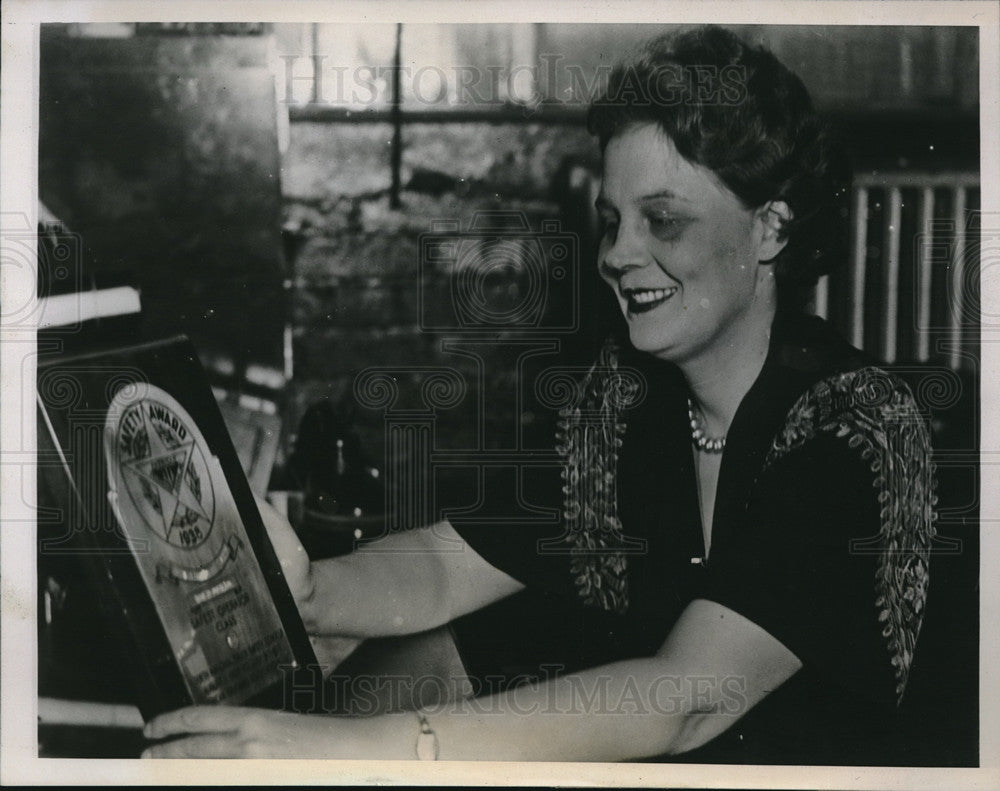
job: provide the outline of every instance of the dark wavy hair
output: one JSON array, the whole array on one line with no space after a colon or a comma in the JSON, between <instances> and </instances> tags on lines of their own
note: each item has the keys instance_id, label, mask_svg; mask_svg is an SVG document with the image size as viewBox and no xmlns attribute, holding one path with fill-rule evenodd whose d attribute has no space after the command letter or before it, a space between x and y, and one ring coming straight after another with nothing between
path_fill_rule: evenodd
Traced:
<instances>
[{"instance_id":1,"label":"dark wavy hair","mask_svg":"<svg viewBox=\"0 0 1000 791\"><path fill-rule=\"evenodd\" d=\"M671 138L681 156L710 170L750 209L772 200L786 201L793 215L780 231L788 243L774 260L780 308L802 309L819 277L843 260L846 250L850 169L842 149L818 117L803 82L765 48L749 45L729 30L710 26L658 37L647 44L635 59L618 65L611 74L605 91L590 104L587 129L598 137L602 153L612 136L632 124L653 122Z\"/></svg>"}]
</instances>

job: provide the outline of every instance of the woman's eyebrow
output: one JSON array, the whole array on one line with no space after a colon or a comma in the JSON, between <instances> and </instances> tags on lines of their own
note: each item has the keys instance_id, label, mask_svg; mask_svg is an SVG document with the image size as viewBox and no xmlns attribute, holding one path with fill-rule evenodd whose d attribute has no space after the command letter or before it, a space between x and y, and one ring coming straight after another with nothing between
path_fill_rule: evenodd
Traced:
<instances>
[{"instance_id":1,"label":"woman's eyebrow","mask_svg":"<svg viewBox=\"0 0 1000 791\"><path fill-rule=\"evenodd\" d=\"M668 189L664 189L659 191L642 196L639 200L640 203L650 202L656 200L671 200L688 203L690 202L688 199Z\"/></svg>"},{"instance_id":2,"label":"woman's eyebrow","mask_svg":"<svg viewBox=\"0 0 1000 791\"><path fill-rule=\"evenodd\" d=\"M638 199L636 203L643 204L659 200L668 200L686 203L690 203L690 200L668 189L664 189L643 196ZM605 210L615 210L614 204L602 193L596 199L594 205L598 211Z\"/></svg>"}]
</instances>

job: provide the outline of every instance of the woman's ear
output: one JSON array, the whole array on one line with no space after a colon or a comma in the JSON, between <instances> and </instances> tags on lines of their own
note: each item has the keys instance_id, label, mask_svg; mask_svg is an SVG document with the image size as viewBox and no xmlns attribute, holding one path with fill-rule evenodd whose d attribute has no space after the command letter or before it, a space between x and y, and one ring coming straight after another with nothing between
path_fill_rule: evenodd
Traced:
<instances>
[{"instance_id":1,"label":"woman's ear","mask_svg":"<svg viewBox=\"0 0 1000 791\"><path fill-rule=\"evenodd\" d=\"M769 202L760 208L758 218L761 222L762 234L758 258L759 262L769 262L783 250L787 243L787 237L784 232L786 224L791 220L793 215L787 203L779 200Z\"/></svg>"}]
</instances>

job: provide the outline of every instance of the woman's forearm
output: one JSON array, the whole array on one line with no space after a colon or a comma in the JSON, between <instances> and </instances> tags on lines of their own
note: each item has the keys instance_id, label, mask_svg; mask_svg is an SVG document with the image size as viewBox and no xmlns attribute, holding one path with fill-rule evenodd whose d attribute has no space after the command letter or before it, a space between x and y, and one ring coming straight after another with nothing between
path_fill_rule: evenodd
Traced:
<instances>
[{"instance_id":1,"label":"woman's forearm","mask_svg":"<svg viewBox=\"0 0 1000 791\"><path fill-rule=\"evenodd\" d=\"M437 739L440 760L599 761L620 761L682 752L700 745L729 727L746 709L739 685L731 680L673 675L669 663L660 657L625 661L540 683L521 686L501 694L443 704L424 712ZM414 714L393 714L357 723L360 744L370 744L369 738L379 737L379 757L413 758L419 726Z\"/></svg>"},{"instance_id":2,"label":"woman's forearm","mask_svg":"<svg viewBox=\"0 0 1000 791\"><path fill-rule=\"evenodd\" d=\"M312 595L299 607L309 633L361 637L372 637L413 633L438 626L447 621L447 584L441 572L441 561L435 553L427 550L424 531L413 531L402 540L392 536L376 551L359 550L349 555L312 562L311 570L313 583Z\"/></svg>"},{"instance_id":3,"label":"woman's forearm","mask_svg":"<svg viewBox=\"0 0 1000 791\"><path fill-rule=\"evenodd\" d=\"M299 606L309 633L359 637L373 637L412 634L440 626L453 619L513 593L522 587L518 582L488 564L467 546L446 521L429 527L390 535L343 557L316 561L311 564L312 592Z\"/></svg>"},{"instance_id":4,"label":"woman's forearm","mask_svg":"<svg viewBox=\"0 0 1000 791\"><path fill-rule=\"evenodd\" d=\"M686 707L669 702L668 697L678 691L658 679L667 677L664 662L652 659L622 662L533 685L517 687L501 695L464 701L440 714L432 713L427 717L438 736L441 760L617 761L668 753L682 732Z\"/></svg>"}]
</instances>

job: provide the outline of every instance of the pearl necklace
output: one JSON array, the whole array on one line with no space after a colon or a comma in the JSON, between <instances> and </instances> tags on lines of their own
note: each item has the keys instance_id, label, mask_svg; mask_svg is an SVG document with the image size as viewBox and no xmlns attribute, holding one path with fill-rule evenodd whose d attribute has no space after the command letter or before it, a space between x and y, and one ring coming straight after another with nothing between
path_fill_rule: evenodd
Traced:
<instances>
[{"instance_id":1,"label":"pearl necklace","mask_svg":"<svg viewBox=\"0 0 1000 791\"><path fill-rule=\"evenodd\" d=\"M708 437L701 423L695 414L695 409L692 401L689 397L687 401L688 407L688 414L690 422L692 442L699 451L707 453L721 453L725 447L726 443L726 435L716 438Z\"/></svg>"}]
</instances>

